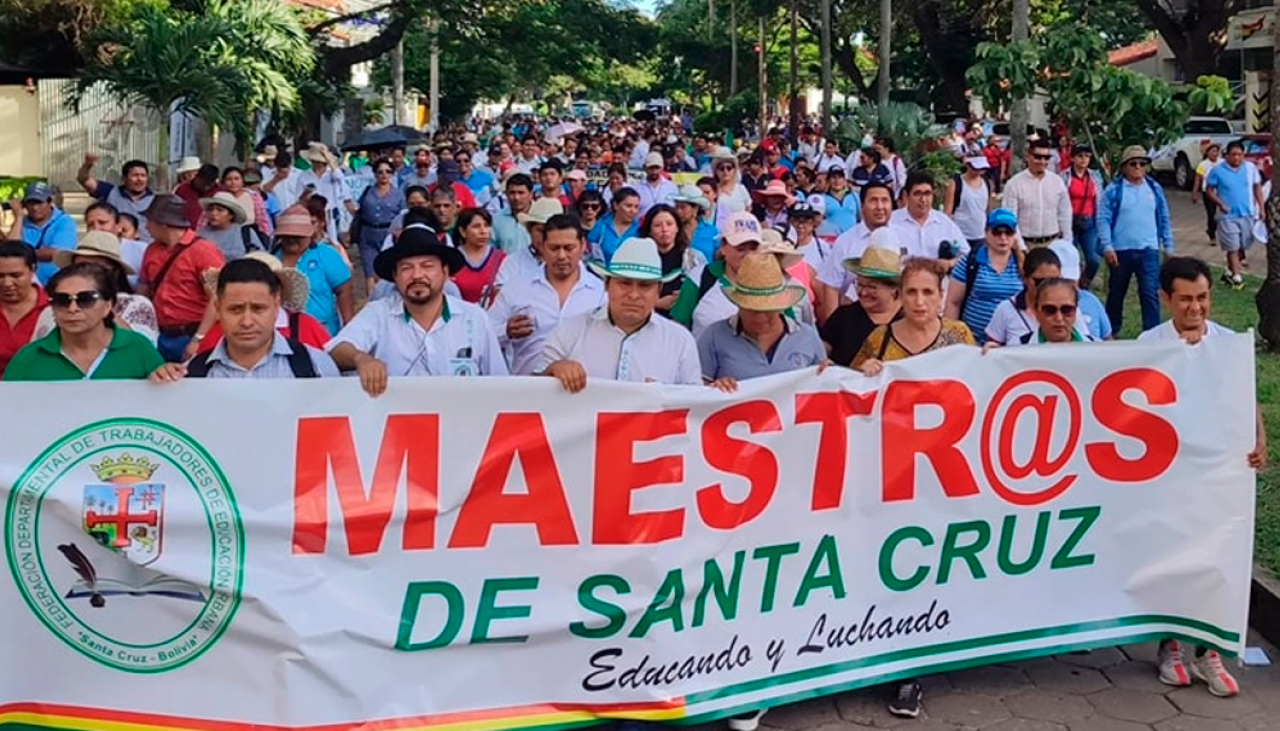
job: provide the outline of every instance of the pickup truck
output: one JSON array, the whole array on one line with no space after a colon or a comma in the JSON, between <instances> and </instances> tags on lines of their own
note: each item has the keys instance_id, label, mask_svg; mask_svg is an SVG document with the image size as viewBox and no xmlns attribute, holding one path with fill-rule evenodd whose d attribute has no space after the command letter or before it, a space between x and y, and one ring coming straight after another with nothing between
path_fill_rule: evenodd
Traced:
<instances>
[{"instance_id":1,"label":"pickup truck","mask_svg":"<svg viewBox=\"0 0 1280 731\"><path fill-rule=\"evenodd\" d=\"M1189 119L1185 125L1183 136L1174 142L1155 152L1152 156L1152 171L1159 173L1172 173L1177 186L1185 190L1190 190L1194 184L1195 170L1201 161L1204 148L1212 141L1224 145L1242 136L1234 131L1228 119L1217 117L1202 117L1196 116Z\"/></svg>"}]
</instances>

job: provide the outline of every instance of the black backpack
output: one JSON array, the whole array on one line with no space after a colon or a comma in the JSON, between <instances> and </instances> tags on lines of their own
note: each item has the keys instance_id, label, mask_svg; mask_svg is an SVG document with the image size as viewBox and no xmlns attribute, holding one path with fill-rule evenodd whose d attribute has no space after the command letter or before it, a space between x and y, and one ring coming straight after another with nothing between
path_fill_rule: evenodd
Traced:
<instances>
[{"instance_id":1,"label":"black backpack","mask_svg":"<svg viewBox=\"0 0 1280 731\"><path fill-rule=\"evenodd\" d=\"M288 358L290 367L296 379L306 379L318 377L315 367L308 350L298 338L300 319L299 313L289 313L289 320L290 335L288 341L292 351ZM196 356L187 365L187 378L206 378L210 368L209 362L210 350Z\"/></svg>"}]
</instances>

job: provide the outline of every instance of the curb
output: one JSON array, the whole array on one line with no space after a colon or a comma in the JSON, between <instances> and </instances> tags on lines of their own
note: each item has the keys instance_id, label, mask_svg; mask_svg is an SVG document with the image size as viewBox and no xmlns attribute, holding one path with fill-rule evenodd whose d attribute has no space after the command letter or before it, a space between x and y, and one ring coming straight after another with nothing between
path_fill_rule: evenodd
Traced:
<instances>
[{"instance_id":1,"label":"curb","mask_svg":"<svg viewBox=\"0 0 1280 731\"><path fill-rule=\"evenodd\" d=\"M1280 579L1267 569L1255 564L1253 573L1252 590L1250 595L1249 624L1273 646L1280 646Z\"/></svg>"}]
</instances>

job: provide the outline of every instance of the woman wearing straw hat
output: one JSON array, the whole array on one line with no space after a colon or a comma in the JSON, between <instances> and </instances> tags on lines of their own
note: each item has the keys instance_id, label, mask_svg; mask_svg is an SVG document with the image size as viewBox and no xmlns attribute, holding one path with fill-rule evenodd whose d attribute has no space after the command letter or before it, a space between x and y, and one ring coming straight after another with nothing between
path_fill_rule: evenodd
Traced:
<instances>
[{"instance_id":1,"label":"woman wearing straw hat","mask_svg":"<svg viewBox=\"0 0 1280 731\"><path fill-rule=\"evenodd\" d=\"M62 269L77 263L91 263L105 268L115 285L116 294L113 307L114 321L117 326L132 330L147 338L153 345L157 342L159 331L155 309L150 299L134 293L133 287L129 283L129 276L135 273L133 269L123 258L120 241L115 235L101 231L90 231L81 238L74 250L55 252L54 263ZM47 335L55 327L54 312L46 308L36 326L36 337Z\"/></svg>"},{"instance_id":2,"label":"woman wearing straw hat","mask_svg":"<svg viewBox=\"0 0 1280 731\"><path fill-rule=\"evenodd\" d=\"M200 198L200 204L204 212L204 225L198 230L198 236L218 246L224 257L228 261L240 258L253 251L263 251L267 248L265 239L257 228L247 225L247 212L234 195L226 191L219 191L211 197Z\"/></svg>"},{"instance_id":3,"label":"woman wearing straw hat","mask_svg":"<svg viewBox=\"0 0 1280 731\"><path fill-rule=\"evenodd\" d=\"M354 318L355 308L351 266L342 258L335 247L315 240L316 234L323 229L316 224L316 216L302 206L293 206L282 213L277 223L276 241L273 251L286 269L295 269L305 275L309 282L309 296L305 305L306 312L317 319L332 335L337 335L342 325Z\"/></svg>"},{"instance_id":4,"label":"woman wearing straw hat","mask_svg":"<svg viewBox=\"0 0 1280 731\"><path fill-rule=\"evenodd\" d=\"M844 262L845 269L856 276L855 286L858 297L857 301L838 307L821 328L822 339L831 346L830 357L833 362L846 367L851 366L863 343L876 328L895 322L902 317L900 293L901 259L898 251L876 246L869 246L860 257L848 259Z\"/></svg>"},{"instance_id":5,"label":"woman wearing straw hat","mask_svg":"<svg viewBox=\"0 0 1280 731\"><path fill-rule=\"evenodd\" d=\"M281 285L280 295L281 305L276 322L276 328L284 337L294 339L309 347L322 349L332 337L324 325L305 311L310 295L310 284L306 275L294 268L286 267L274 256L265 252L254 252L244 258L262 262L280 279ZM214 349L223 338L224 332L221 323L217 321L199 344L197 355ZM204 272L205 287L211 298L215 297L220 269L211 269Z\"/></svg>"},{"instance_id":6,"label":"woman wearing straw hat","mask_svg":"<svg viewBox=\"0 0 1280 731\"><path fill-rule=\"evenodd\" d=\"M803 286L788 283L777 256L761 252L744 256L737 281L724 292L738 308L737 314L708 328L698 339L698 348L704 381L723 391L736 391L738 381L821 365L827 361L825 349L815 328L785 314L799 304L807 295Z\"/></svg>"}]
</instances>

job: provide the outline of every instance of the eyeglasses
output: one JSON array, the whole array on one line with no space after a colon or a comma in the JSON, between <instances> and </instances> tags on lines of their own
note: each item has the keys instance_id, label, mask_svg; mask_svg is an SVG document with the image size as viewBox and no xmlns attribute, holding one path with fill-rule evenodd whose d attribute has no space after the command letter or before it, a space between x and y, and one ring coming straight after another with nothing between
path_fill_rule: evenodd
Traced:
<instances>
[{"instance_id":1,"label":"eyeglasses","mask_svg":"<svg viewBox=\"0 0 1280 731\"><path fill-rule=\"evenodd\" d=\"M376 171L379 174L389 174L393 173L393 170L389 168L381 168Z\"/></svg>"},{"instance_id":2,"label":"eyeglasses","mask_svg":"<svg viewBox=\"0 0 1280 731\"><path fill-rule=\"evenodd\" d=\"M1141 168L1146 167L1147 164L1146 161L1140 160L1131 160L1126 163L1127 166Z\"/></svg>"},{"instance_id":3,"label":"eyeglasses","mask_svg":"<svg viewBox=\"0 0 1280 731\"><path fill-rule=\"evenodd\" d=\"M1057 316L1059 314L1065 317L1070 317L1074 315L1077 309L1077 305L1061 305L1061 306L1049 304L1039 306L1039 310L1042 315L1049 317Z\"/></svg>"},{"instance_id":4,"label":"eyeglasses","mask_svg":"<svg viewBox=\"0 0 1280 731\"><path fill-rule=\"evenodd\" d=\"M718 171L733 170L737 167L732 164L720 164L714 168Z\"/></svg>"},{"instance_id":5,"label":"eyeglasses","mask_svg":"<svg viewBox=\"0 0 1280 731\"><path fill-rule=\"evenodd\" d=\"M1031 156L1034 160L1046 161L1050 160L1052 156L1049 154L1035 154Z\"/></svg>"},{"instance_id":6,"label":"eyeglasses","mask_svg":"<svg viewBox=\"0 0 1280 731\"><path fill-rule=\"evenodd\" d=\"M59 292L49 295L48 299L51 306L58 309L69 309L72 303L75 303L79 309L86 309L98 303L102 298L102 294L97 291L90 290L72 294Z\"/></svg>"},{"instance_id":7,"label":"eyeglasses","mask_svg":"<svg viewBox=\"0 0 1280 731\"><path fill-rule=\"evenodd\" d=\"M1015 233L1014 229L1003 227L991 228L991 234L999 236L1013 236Z\"/></svg>"},{"instance_id":8,"label":"eyeglasses","mask_svg":"<svg viewBox=\"0 0 1280 731\"><path fill-rule=\"evenodd\" d=\"M581 210L588 211L595 211L600 210L602 206L597 203L584 203L579 206Z\"/></svg>"}]
</instances>

